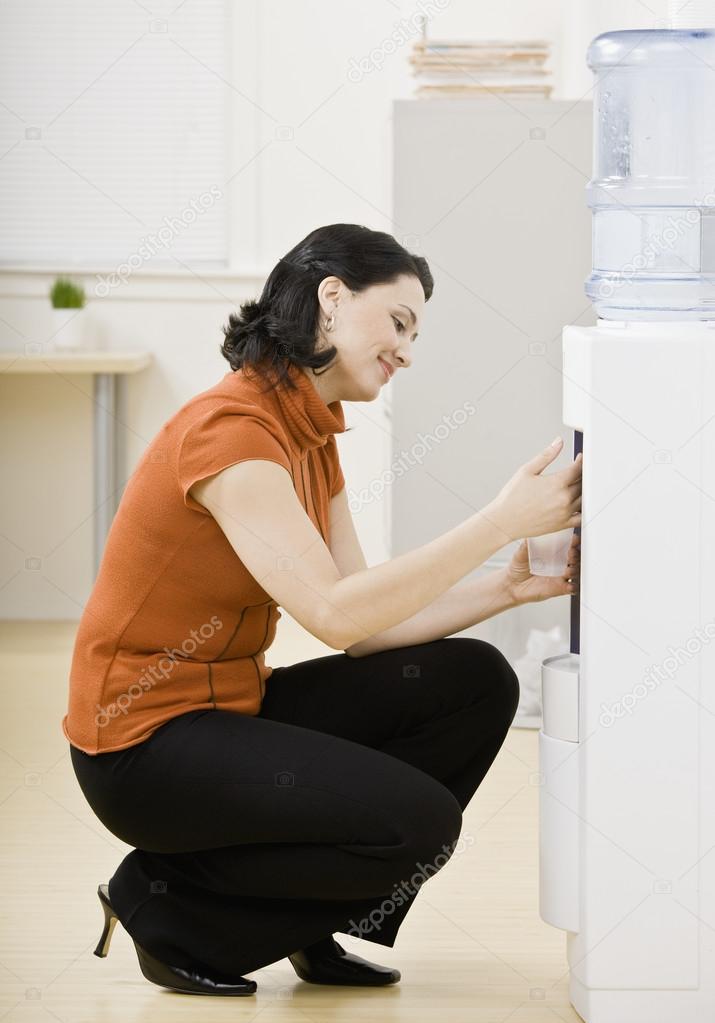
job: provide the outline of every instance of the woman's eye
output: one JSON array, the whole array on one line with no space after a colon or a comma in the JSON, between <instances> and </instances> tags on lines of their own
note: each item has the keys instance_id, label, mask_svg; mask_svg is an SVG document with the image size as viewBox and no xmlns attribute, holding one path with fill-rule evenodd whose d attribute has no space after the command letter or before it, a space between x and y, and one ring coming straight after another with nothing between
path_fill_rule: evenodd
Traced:
<instances>
[{"instance_id":1,"label":"woman's eye","mask_svg":"<svg viewBox=\"0 0 715 1023\"><path fill-rule=\"evenodd\" d=\"M400 320L393 316L393 320L400 329L404 331L405 327Z\"/></svg>"}]
</instances>

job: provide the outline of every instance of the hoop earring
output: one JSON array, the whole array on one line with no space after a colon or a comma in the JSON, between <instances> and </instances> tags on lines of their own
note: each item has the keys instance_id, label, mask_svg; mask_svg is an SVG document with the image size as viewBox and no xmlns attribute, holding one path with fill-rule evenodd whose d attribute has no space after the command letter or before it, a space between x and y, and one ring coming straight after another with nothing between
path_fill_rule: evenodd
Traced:
<instances>
[{"instance_id":1,"label":"hoop earring","mask_svg":"<svg viewBox=\"0 0 715 1023\"><path fill-rule=\"evenodd\" d=\"M325 327L326 331L331 331L334 326L335 316L335 312L333 311L329 319L325 321Z\"/></svg>"}]
</instances>

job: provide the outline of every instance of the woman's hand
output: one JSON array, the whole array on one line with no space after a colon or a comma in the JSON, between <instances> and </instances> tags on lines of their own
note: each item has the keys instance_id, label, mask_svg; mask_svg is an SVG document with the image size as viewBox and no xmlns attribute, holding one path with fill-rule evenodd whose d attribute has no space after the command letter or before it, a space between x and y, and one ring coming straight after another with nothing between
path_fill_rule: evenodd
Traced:
<instances>
[{"instance_id":1,"label":"woman's hand","mask_svg":"<svg viewBox=\"0 0 715 1023\"><path fill-rule=\"evenodd\" d=\"M544 475L544 471L562 452L563 442L561 437L520 467L488 506L488 518L510 540L540 536L581 525L582 451L564 470Z\"/></svg>"},{"instance_id":2,"label":"woman's hand","mask_svg":"<svg viewBox=\"0 0 715 1023\"><path fill-rule=\"evenodd\" d=\"M540 576L531 574L528 559L527 540L522 540L506 569L507 584L513 600L518 605L530 602L536 602L566 594L570 595L579 592L580 574L580 536L574 532L568 554L566 571L563 576Z\"/></svg>"}]
</instances>

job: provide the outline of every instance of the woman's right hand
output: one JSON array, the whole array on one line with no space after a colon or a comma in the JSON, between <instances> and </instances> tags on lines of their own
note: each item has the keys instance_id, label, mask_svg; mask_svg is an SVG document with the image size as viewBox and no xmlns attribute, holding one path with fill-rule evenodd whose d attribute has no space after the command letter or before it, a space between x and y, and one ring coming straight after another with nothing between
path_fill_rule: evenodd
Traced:
<instances>
[{"instance_id":1,"label":"woman's right hand","mask_svg":"<svg viewBox=\"0 0 715 1023\"><path fill-rule=\"evenodd\" d=\"M489 516L512 540L551 533L571 527L580 526L582 459L581 452L566 469L542 476L543 471L561 452L563 441L559 436L556 445L550 445L519 468L502 489L489 507Z\"/></svg>"}]
</instances>

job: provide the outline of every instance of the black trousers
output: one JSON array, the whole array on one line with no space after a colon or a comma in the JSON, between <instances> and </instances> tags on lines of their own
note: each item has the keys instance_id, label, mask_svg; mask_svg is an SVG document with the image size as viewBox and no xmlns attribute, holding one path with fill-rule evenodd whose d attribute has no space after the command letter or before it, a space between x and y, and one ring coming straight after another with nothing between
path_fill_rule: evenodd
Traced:
<instances>
[{"instance_id":1,"label":"black trousers","mask_svg":"<svg viewBox=\"0 0 715 1023\"><path fill-rule=\"evenodd\" d=\"M160 726L146 741L124 750L91 755L71 746L71 759L81 789L96 815L112 833L133 847L109 881L110 898L125 929L152 954L171 965L246 974L338 931L391 947L420 886L445 865L459 839L463 811L497 755L518 707L519 684L516 674L499 650L483 640L454 637L354 658L341 653L273 669L259 716L220 710L189 711Z\"/></svg>"}]
</instances>

